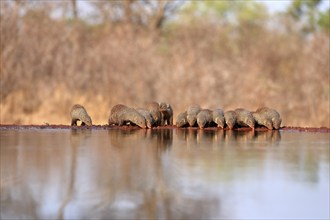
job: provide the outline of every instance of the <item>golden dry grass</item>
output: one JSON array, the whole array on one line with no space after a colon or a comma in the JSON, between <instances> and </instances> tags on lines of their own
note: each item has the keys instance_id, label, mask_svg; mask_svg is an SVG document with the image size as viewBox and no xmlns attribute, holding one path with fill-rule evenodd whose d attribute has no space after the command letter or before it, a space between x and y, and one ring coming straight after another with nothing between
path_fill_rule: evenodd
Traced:
<instances>
[{"instance_id":1,"label":"golden dry grass","mask_svg":"<svg viewBox=\"0 0 330 220\"><path fill-rule=\"evenodd\" d=\"M106 124L110 108L114 105L120 103L136 107L143 107L148 100L165 101L172 104L175 116L192 103L199 103L202 107L209 108L221 107L225 110L241 107L254 110L261 106L267 106L277 109L282 115L283 125L300 126L329 126L329 34L320 32L307 39L294 32L290 33L272 29L242 26L239 33L234 33L226 28L202 22L193 25L181 24L156 32L123 25L107 25L91 26L78 22L67 22L63 20L53 20L42 14L34 14L20 18L11 14L3 13L1 19L1 83L0 124L42 124L46 122L52 124L70 124L69 113L71 106L77 103L84 105L91 116L95 124Z\"/></svg>"}]
</instances>

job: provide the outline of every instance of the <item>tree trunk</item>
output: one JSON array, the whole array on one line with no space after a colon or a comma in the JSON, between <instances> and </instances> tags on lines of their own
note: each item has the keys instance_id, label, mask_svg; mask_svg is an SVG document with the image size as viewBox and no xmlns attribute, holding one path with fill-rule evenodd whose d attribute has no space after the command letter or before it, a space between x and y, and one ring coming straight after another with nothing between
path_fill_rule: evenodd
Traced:
<instances>
[{"instance_id":1,"label":"tree trunk","mask_svg":"<svg viewBox=\"0 0 330 220\"><path fill-rule=\"evenodd\" d=\"M78 17L78 16L77 1L75 0L71 0L72 7L72 11L74 19L77 19Z\"/></svg>"}]
</instances>

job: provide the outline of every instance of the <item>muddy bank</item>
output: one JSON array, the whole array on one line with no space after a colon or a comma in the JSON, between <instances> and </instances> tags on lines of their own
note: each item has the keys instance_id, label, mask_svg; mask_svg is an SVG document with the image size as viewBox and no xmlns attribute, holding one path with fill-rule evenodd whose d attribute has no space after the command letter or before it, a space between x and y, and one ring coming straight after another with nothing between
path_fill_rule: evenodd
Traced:
<instances>
[{"instance_id":1,"label":"muddy bank","mask_svg":"<svg viewBox=\"0 0 330 220\"><path fill-rule=\"evenodd\" d=\"M0 130L13 129L17 130L22 129L73 129L86 130L91 129L95 130L116 129L129 130L136 129L140 129L139 127L135 126L117 126L101 125L85 126L81 126L59 125L19 125L12 124L8 125L0 125ZM324 127L318 127L320 128L312 127L302 127L288 126L284 126L279 129L282 130L288 131L311 132L330 132L330 128ZM164 126L160 127L156 127L151 129L199 129L198 127L194 127L178 128L175 126ZM252 129L247 127L245 128L237 128L233 130L240 131L249 131ZM209 128L204 128L204 130L221 130L221 128L213 127L207 127ZM264 131L268 130L267 128L263 127L258 127L254 130L257 131ZM225 129L223 130L227 130L229 129Z\"/></svg>"},{"instance_id":2,"label":"muddy bank","mask_svg":"<svg viewBox=\"0 0 330 220\"><path fill-rule=\"evenodd\" d=\"M284 126L283 128L282 126L280 130L290 130L304 132L330 132L330 128L324 127L317 128L311 127L298 127L288 126Z\"/></svg>"}]
</instances>

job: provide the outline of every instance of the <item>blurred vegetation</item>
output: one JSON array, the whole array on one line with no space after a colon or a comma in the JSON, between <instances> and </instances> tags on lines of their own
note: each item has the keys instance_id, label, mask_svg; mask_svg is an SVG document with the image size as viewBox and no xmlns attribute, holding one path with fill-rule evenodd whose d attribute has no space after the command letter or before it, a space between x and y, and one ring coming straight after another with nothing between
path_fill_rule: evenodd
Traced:
<instances>
[{"instance_id":1,"label":"blurred vegetation","mask_svg":"<svg viewBox=\"0 0 330 220\"><path fill-rule=\"evenodd\" d=\"M84 105L96 124L106 124L110 107L119 103L142 107L149 100L164 101L172 104L175 116L192 103L198 103L207 108L221 107L226 110L233 108L242 107L252 110L264 105L278 109L282 116L284 125L307 126L329 126L329 58L329 9L321 10L320 6L323 1L307 1L293 0L285 12L270 14L262 1L158 1L138 0L116 1L10 1L1 1L0 17L1 51L0 94L1 102L0 123L40 124L44 122L59 124L69 124L69 108L76 103Z\"/></svg>"},{"instance_id":2,"label":"blurred vegetation","mask_svg":"<svg viewBox=\"0 0 330 220\"><path fill-rule=\"evenodd\" d=\"M323 12L318 10L318 7L322 1L323 0L293 0L293 1L288 10L288 13L297 21L298 21L302 22L301 32L302 31L306 33L313 32L320 28L320 29L329 30L330 26L329 17L329 12L330 8L328 8L328 10Z\"/></svg>"}]
</instances>

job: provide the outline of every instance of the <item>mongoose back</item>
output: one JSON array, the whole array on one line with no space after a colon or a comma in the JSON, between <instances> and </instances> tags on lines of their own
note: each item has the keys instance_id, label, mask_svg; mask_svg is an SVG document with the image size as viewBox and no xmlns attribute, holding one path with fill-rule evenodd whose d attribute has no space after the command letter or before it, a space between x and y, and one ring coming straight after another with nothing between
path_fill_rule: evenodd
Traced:
<instances>
[{"instance_id":1,"label":"mongoose back","mask_svg":"<svg viewBox=\"0 0 330 220\"><path fill-rule=\"evenodd\" d=\"M213 120L217 125L217 127L224 128L225 124L225 122L224 111L222 109L218 108L217 110L216 108L213 112Z\"/></svg>"},{"instance_id":2,"label":"mongoose back","mask_svg":"<svg viewBox=\"0 0 330 220\"><path fill-rule=\"evenodd\" d=\"M224 114L225 119L225 123L226 123L228 128L231 129L233 129L235 127L237 119L237 116L235 111L229 110L231 111L226 111Z\"/></svg>"},{"instance_id":3,"label":"mongoose back","mask_svg":"<svg viewBox=\"0 0 330 220\"><path fill-rule=\"evenodd\" d=\"M197 114L202 110L200 106L201 105L195 104L190 106L189 106L187 110L187 120L190 127L192 127L196 124L197 120Z\"/></svg>"},{"instance_id":4,"label":"mongoose back","mask_svg":"<svg viewBox=\"0 0 330 220\"><path fill-rule=\"evenodd\" d=\"M137 108L136 110L142 115L143 115L146 120L146 124L148 128L152 128L153 124L154 124L154 120L151 114L148 110L141 108Z\"/></svg>"},{"instance_id":5,"label":"mongoose back","mask_svg":"<svg viewBox=\"0 0 330 220\"><path fill-rule=\"evenodd\" d=\"M153 101L153 102L148 103L147 105L147 109L151 114L154 120L154 125L152 126L160 126L161 124L161 112L159 110L159 105L158 103Z\"/></svg>"},{"instance_id":6,"label":"mongoose back","mask_svg":"<svg viewBox=\"0 0 330 220\"><path fill-rule=\"evenodd\" d=\"M197 115L197 123L199 128L203 128L206 127L206 126L211 124L213 120L213 112L211 110L207 109L202 109Z\"/></svg>"},{"instance_id":7,"label":"mongoose back","mask_svg":"<svg viewBox=\"0 0 330 220\"><path fill-rule=\"evenodd\" d=\"M81 125L83 126L86 125L91 126L92 124L92 120L90 116L88 114L86 110L82 105L76 104L71 108L71 126L77 126L77 122L78 120L81 121Z\"/></svg>"},{"instance_id":8,"label":"mongoose back","mask_svg":"<svg viewBox=\"0 0 330 220\"><path fill-rule=\"evenodd\" d=\"M144 116L140 114L137 110L134 109L121 104L117 104L119 105L115 105L111 110L109 118L109 125L117 125L121 126L128 122L131 123L132 123L142 128L146 128L146 120Z\"/></svg>"},{"instance_id":9,"label":"mongoose back","mask_svg":"<svg viewBox=\"0 0 330 220\"><path fill-rule=\"evenodd\" d=\"M187 116L187 111L181 113L177 116L176 121L176 126L179 127L183 127L187 125L188 125Z\"/></svg>"},{"instance_id":10,"label":"mongoose back","mask_svg":"<svg viewBox=\"0 0 330 220\"><path fill-rule=\"evenodd\" d=\"M169 125L173 125L173 110L170 104L164 103L166 102L161 102L159 105L159 110L161 113L161 125L164 126L165 124Z\"/></svg>"},{"instance_id":11,"label":"mongoose back","mask_svg":"<svg viewBox=\"0 0 330 220\"><path fill-rule=\"evenodd\" d=\"M279 129L282 121L279 113L274 109L273 109L266 107L260 107L262 108L258 108L255 112L252 113L257 123L260 125L266 126L269 129Z\"/></svg>"},{"instance_id":12,"label":"mongoose back","mask_svg":"<svg viewBox=\"0 0 330 220\"><path fill-rule=\"evenodd\" d=\"M255 120L251 112L245 109L241 108L240 108L235 109L235 110L237 117L237 124L240 126L247 126L252 128L253 130L255 125Z\"/></svg>"},{"instance_id":13,"label":"mongoose back","mask_svg":"<svg viewBox=\"0 0 330 220\"><path fill-rule=\"evenodd\" d=\"M110 115L108 121L109 125L113 125L117 123L118 119L118 115L125 109L129 107L127 106L122 104L118 104L114 106L113 106L110 112Z\"/></svg>"}]
</instances>

